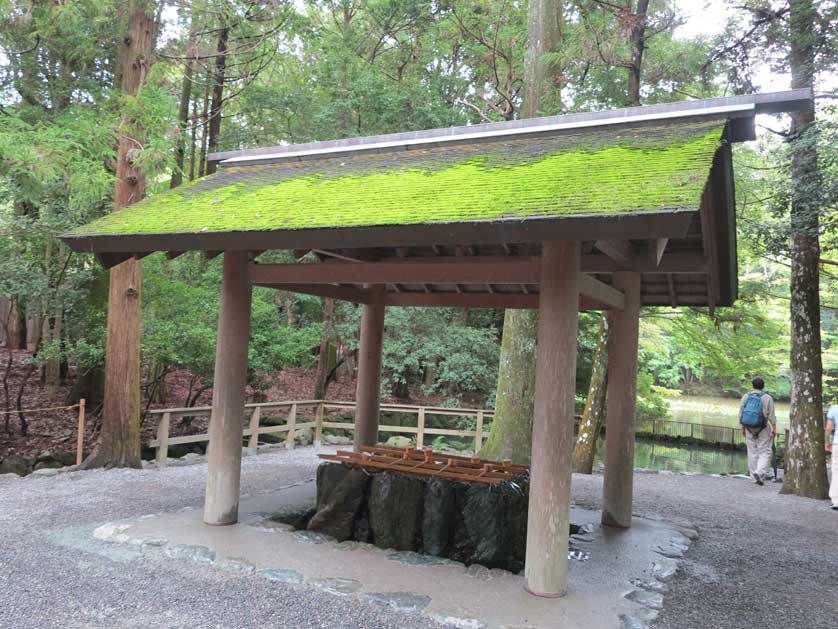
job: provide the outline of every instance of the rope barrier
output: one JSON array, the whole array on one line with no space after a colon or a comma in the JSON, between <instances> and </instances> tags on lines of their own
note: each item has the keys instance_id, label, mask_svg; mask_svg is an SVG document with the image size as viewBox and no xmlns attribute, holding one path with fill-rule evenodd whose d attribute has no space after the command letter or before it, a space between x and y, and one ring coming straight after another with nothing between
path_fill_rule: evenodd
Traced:
<instances>
[{"instance_id":1,"label":"rope barrier","mask_svg":"<svg viewBox=\"0 0 838 629\"><path fill-rule=\"evenodd\" d=\"M55 407L36 409L29 409L9 411L0 411L0 415L21 414L26 414L40 412L44 412L60 410L65 410L79 408L81 404L74 404L74 405Z\"/></svg>"}]
</instances>

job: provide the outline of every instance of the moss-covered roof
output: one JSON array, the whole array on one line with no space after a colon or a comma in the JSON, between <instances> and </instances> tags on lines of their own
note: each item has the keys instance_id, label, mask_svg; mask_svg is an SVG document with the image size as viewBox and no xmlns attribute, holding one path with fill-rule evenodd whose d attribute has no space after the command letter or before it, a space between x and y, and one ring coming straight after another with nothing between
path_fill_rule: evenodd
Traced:
<instances>
[{"instance_id":1,"label":"moss-covered roof","mask_svg":"<svg viewBox=\"0 0 838 629\"><path fill-rule=\"evenodd\" d=\"M724 121L716 121L629 129L593 130L551 137L501 140L474 144L316 159L300 162L228 166L207 177L147 199L74 230L72 236L212 233L487 221L516 218L619 214L698 209L715 153L722 140Z\"/></svg>"}]
</instances>

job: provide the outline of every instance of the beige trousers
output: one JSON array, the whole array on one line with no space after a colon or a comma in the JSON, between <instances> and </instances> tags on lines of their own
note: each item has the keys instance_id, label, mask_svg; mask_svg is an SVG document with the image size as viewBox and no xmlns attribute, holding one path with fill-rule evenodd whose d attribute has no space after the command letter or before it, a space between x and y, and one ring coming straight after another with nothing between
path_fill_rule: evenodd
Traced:
<instances>
[{"instance_id":1,"label":"beige trousers","mask_svg":"<svg viewBox=\"0 0 838 629\"><path fill-rule=\"evenodd\" d=\"M829 496L833 505L838 505L838 445L833 445L833 450L831 456L831 471L832 477L829 492Z\"/></svg>"},{"instance_id":2,"label":"beige trousers","mask_svg":"<svg viewBox=\"0 0 838 629\"><path fill-rule=\"evenodd\" d=\"M757 435L746 429L746 441L748 457L749 474L757 474L762 478L766 476L770 470L772 451L772 446L771 428L769 424Z\"/></svg>"}]
</instances>

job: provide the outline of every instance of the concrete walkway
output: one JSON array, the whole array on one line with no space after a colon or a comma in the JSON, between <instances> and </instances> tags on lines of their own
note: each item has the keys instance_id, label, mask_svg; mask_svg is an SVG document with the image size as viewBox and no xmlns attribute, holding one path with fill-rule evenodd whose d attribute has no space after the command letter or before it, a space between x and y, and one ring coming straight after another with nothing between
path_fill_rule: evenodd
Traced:
<instances>
[{"instance_id":1,"label":"concrete walkway","mask_svg":"<svg viewBox=\"0 0 838 629\"><path fill-rule=\"evenodd\" d=\"M312 587L278 582L191 561L174 561L129 545L105 543L94 539L92 532L104 522L201 507L206 466L197 464L164 469L97 471L62 474L53 478L0 479L0 626L17 627L435 627L431 618L352 597L340 597ZM698 528L700 535L689 549L681 571L669 583L662 611L654 627L836 627L838 607L838 513L826 510L825 503L776 495L779 485L755 486L744 480L695 476L637 474L635 515L671 520ZM310 448L244 458L242 493L258 498L312 478L317 462ZM580 507L598 508L602 476L587 477L574 476L573 496Z\"/></svg>"}]
</instances>

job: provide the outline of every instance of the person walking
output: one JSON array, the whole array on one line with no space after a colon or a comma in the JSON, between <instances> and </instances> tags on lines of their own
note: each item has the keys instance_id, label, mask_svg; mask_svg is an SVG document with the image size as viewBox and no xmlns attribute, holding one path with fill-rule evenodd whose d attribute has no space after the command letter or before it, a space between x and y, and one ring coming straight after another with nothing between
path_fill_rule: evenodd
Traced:
<instances>
[{"instance_id":1,"label":"person walking","mask_svg":"<svg viewBox=\"0 0 838 629\"><path fill-rule=\"evenodd\" d=\"M825 441L826 451L831 453L831 480L829 490L829 494L832 509L838 511L838 404L833 404L828 410L825 431Z\"/></svg>"},{"instance_id":2,"label":"person walking","mask_svg":"<svg viewBox=\"0 0 838 629\"><path fill-rule=\"evenodd\" d=\"M753 390L741 398L739 418L743 434L746 438L749 472L755 484L762 486L770 466L772 451L772 442L776 432L776 418L773 398L763 391L765 383L763 379L757 376L752 381Z\"/></svg>"}]
</instances>

